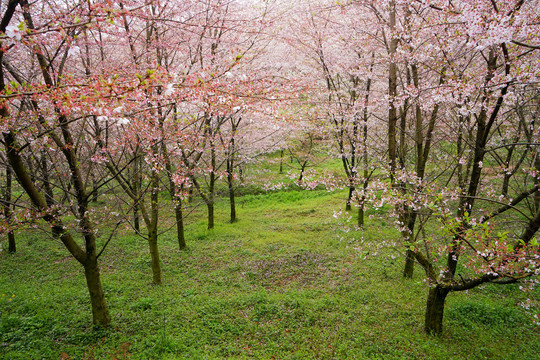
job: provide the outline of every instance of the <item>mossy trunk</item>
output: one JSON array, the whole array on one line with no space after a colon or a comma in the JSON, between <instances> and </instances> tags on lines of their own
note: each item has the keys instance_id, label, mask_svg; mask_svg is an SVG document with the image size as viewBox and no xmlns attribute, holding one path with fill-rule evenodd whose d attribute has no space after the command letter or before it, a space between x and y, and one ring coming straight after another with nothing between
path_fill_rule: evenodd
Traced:
<instances>
[{"instance_id":1,"label":"mossy trunk","mask_svg":"<svg viewBox=\"0 0 540 360\"><path fill-rule=\"evenodd\" d=\"M101 284L99 268L97 263L97 259L93 258L86 261L84 265L85 275L88 289L91 301L93 321L94 325L104 326L105 327L109 326L111 321L103 289Z\"/></svg>"},{"instance_id":2,"label":"mossy trunk","mask_svg":"<svg viewBox=\"0 0 540 360\"><path fill-rule=\"evenodd\" d=\"M414 254L412 250L408 250L406 251L405 264L403 274L404 279L405 278L411 278L413 277L414 269Z\"/></svg>"},{"instance_id":3,"label":"mossy trunk","mask_svg":"<svg viewBox=\"0 0 540 360\"><path fill-rule=\"evenodd\" d=\"M364 227L364 223L365 213L364 206L362 203L359 207L358 212L358 216L357 223L359 228L363 228Z\"/></svg>"},{"instance_id":4,"label":"mossy trunk","mask_svg":"<svg viewBox=\"0 0 540 360\"><path fill-rule=\"evenodd\" d=\"M449 290L443 288L438 285L434 287L430 288L429 292L426 306L425 321L425 325L424 329L427 334L438 334L442 333L443 325L443 321L445 301L448 294Z\"/></svg>"}]
</instances>

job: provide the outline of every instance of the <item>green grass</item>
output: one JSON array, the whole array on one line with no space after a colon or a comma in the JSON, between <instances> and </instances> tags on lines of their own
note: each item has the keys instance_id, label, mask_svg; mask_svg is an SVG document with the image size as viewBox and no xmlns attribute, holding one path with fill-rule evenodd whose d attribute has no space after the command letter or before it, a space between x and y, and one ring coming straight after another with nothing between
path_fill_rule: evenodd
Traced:
<instances>
[{"instance_id":1,"label":"green grass","mask_svg":"<svg viewBox=\"0 0 540 360\"><path fill-rule=\"evenodd\" d=\"M189 218L187 226L188 251L177 251L174 233L165 233L160 238L164 285L151 286L150 260L146 242L125 230L119 232L101 259L102 279L112 318L111 329L92 329L89 301L81 266L69 257L62 245L41 233L17 233L18 253L0 255L0 358L10 359L317 359L533 359L540 351L538 331L518 303L527 297L515 286L499 287L489 286L464 293L450 293L447 302L444 333L438 337L427 337L421 329L427 290L419 267L412 280L401 279L402 259L393 249L377 245L400 236L392 229L392 221L379 214L367 222L366 231L343 233L331 213L343 207L346 193L313 192L290 190L257 195L246 195L238 199L239 223L227 224L227 202L218 203L215 229L207 231L203 206Z\"/></svg>"}]
</instances>

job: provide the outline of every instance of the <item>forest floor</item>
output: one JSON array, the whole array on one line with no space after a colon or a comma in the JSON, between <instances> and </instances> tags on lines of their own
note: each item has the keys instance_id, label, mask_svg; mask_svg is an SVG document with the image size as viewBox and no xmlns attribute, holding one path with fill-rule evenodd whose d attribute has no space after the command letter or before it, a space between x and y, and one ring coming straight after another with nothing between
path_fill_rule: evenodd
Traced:
<instances>
[{"instance_id":1,"label":"forest floor","mask_svg":"<svg viewBox=\"0 0 540 360\"><path fill-rule=\"evenodd\" d=\"M90 305L82 268L59 243L42 233L29 231L17 234L18 250L15 254L0 253L0 358L7 359L416 359L535 359L540 353L539 330L520 304L531 296L539 298L539 292L526 294L519 290L519 285L487 286L466 292L449 294L445 311L444 330L442 336L428 336L423 333L423 320L427 289L421 269L417 266L413 279L402 279L403 257L391 241L399 236L384 214L373 213L364 230L344 232L342 224L331 215L343 207L345 192L288 190L238 197L239 222L227 224L228 201L218 202L215 230L206 230L205 207L200 207L188 218L186 228L187 251L178 251L174 231L161 234L159 242L163 271L163 286L151 286L150 258L146 241L125 229L117 233L101 258L101 276L112 318L110 329L92 329ZM172 214L166 213L163 228L172 220ZM112 229L104 229L105 240Z\"/></svg>"}]
</instances>

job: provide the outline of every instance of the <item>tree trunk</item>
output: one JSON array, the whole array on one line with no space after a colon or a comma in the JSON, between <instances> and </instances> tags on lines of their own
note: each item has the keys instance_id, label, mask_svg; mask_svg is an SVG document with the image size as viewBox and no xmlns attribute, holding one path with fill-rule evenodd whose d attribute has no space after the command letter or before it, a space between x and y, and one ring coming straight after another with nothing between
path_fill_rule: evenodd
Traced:
<instances>
[{"instance_id":1,"label":"tree trunk","mask_svg":"<svg viewBox=\"0 0 540 360\"><path fill-rule=\"evenodd\" d=\"M160 260L158 246L157 226L151 228L148 233L149 237L148 241L151 258L151 262L153 278L153 284L159 285L162 283L161 274Z\"/></svg>"},{"instance_id":2,"label":"tree trunk","mask_svg":"<svg viewBox=\"0 0 540 360\"><path fill-rule=\"evenodd\" d=\"M280 161L279 174L282 174L283 172L283 163L284 149L281 149L280 156Z\"/></svg>"},{"instance_id":3,"label":"tree trunk","mask_svg":"<svg viewBox=\"0 0 540 360\"><path fill-rule=\"evenodd\" d=\"M233 175L234 163L234 154L232 150L229 155L229 159L227 159L227 177L229 194L230 204L230 223L233 223L237 221L236 212L235 202L234 179ZM230 142L234 145L234 142Z\"/></svg>"},{"instance_id":4,"label":"tree trunk","mask_svg":"<svg viewBox=\"0 0 540 360\"><path fill-rule=\"evenodd\" d=\"M536 211L540 210L540 191L535 192L534 201L534 207ZM535 169L540 172L540 151L537 151L535 155L536 156L535 163ZM535 177L535 184L539 185L540 183L540 179L537 177Z\"/></svg>"},{"instance_id":5,"label":"tree trunk","mask_svg":"<svg viewBox=\"0 0 540 360\"><path fill-rule=\"evenodd\" d=\"M97 203L98 201L99 190L98 186L98 183L94 178L93 183L92 201L92 202Z\"/></svg>"},{"instance_id":6,"label":"tree trunk","mask_svg":"<svg viewBox=\"0 0 540 360\"><path fill-rule=\"evenodd\" d=\"M138 154L138 151L135 151L134 155L135 157L133 164L134 164L133 170L132 177L133 184L132 185L134 196L136 197L140 196L141 178L140 160L137 158ZM133 214L134 229L138 234L140 231L139 205L139 199L134 199Z\"/></svg>"},{"instance_id":7,"label":"tree trunk","mask_svg":"<svg viewBox=\"0 0 540 360\"><path fill-rule=\"evenodd\" d=\"M394 188L398 185L395 182L396 170L397 140L396 142L397 123L398 119L395 105L397 93L397 65L394 58L397 50L398 40L393 32L396 25L396 6L395 1L391 0L390 3L390 21L391 37L389 51L389 55L391 59L388 71L388 94L389 98L388 121L388 156L390 176L391 183Z\"/></svg>"},{"instance_id":8,"label":"tree trunk","mask_svg":"<svg viewBox=\"0 0 540 360\"><path fill-rule=\"evenodd\" d=\"M4 216L8 224L10 224L12 219L11 203L12 193L12 170L10 165L6 163L6 183L4 197L5 204L4 205ZM8 230L8 253L16 253L16 245L15 238L13 230Z\"/></svg>"},{"instance_id":9,"label":"tree trunk","mask_svg":"<svg viewBox=\"0 0 540 360\"><path fill-rule=\"evenodd\" d=\"M134 228L137 233L141 232L140 231L140 230L139 211L138 206L136 203L133 208L133 212Z\"/></svg>"},{"instance_id":10,"label":"tree trunk","mask_svg":"<svg viewBox=\"0 0 540 360\"><path fill-rule=\"evenodd\" d=\"M207 203L208 215L208 229L213 229L214 227L214 206L213 202L209 202Z\"/></svg>"},{"instance_id":11,"label":"tree trunk","mask_svg":"<svg viewBox=\"0 0 540 360\"><path fill-rule=\"evenodd\" d=\"M152 188L151 193L151 214L150 221L147 222L149 246L152 262L153 283L159 286L162 282L161 277L161 271L158 244L158 222L159 210L158 206L159 194L159 173L153 170L151 184ZM158 152L156 148L154 148L154 153Z\"/></svg>"},{"instance_id":12,"label":"tree trunk","mask_svg":"<svg viewBox=\"0 0 540 360\"><path fill-rule=\"evenodd\" d=\"M49 207L53 205L54 205L54 200L52 187L51 186L49 173L47 163L45 150L43 150L42 149L40 162L42 170L43 185L44 193L47 204Z\"/></svg>"},{"instance_id":13,"label":"tree trunk","mask_svg":"<svg viewBox=\"0 0 540 360\"><path fill-rule=\"evenodd\" d=\"M229 173L228 176L229 189L230 207L230 222L233 223L237 221L236 213L235 200L235 193L234 188L233 177L231 173Z\"/></svg>"},{"instance_id":14,"label":"tree trunk","mask_svg":"<svg viewBox=\"0 0 540 360\"><path fill-rule=\"evenodd\" d=\"M104 326L105 327L109 326L111 321L103 289L101 284L99 268L97 263L97 259L93 258L92 260L88 260L84 265L85 275L88 289L91 301L93 320L94 325Z\"/></svg>"},{"instance_id":15,"label":"tree trunk","mask_svg":"<svg viewBox=\"0 0 540 360\"><path fill-rule=\"evenodd\" d=\"M364 227L364 222L365 214L364 205L363 203L359 205L358 214L358 221L357 221L359 229Z\"/></svg>"},{"instance_id":16,"label":"tree trunk","mask_svg":"<svg viewBox=\"0 0 540 360\"><path fill-rule=\"evenodd\" d=\"M443 288L438 285L434 287L430 288L429 292L426 306L425 321L425 332L429 334L441 334L443 326L442 321L443 321L445 300L449 292L449 290Z\"/></svg>"},{"instance_id":17,"label":"tree trunk","mask_svg":"<svg viewBox=\"0 0 540 360\"><path fill-rule=\"evenodd\" d=\"M510 177L511 178L513 174L509 174L505 173L503 180L502 188L501 191L501 195L505 196L505 198L508 194L509 186Z\"/></svg>"},{"instance_id":18,"label":"tree trunk","mask_svg":"<svg viewBox=\"0 0 540 360\"><path fill-rule=\"evenodd\" d=\"M188 191L188 202L190 205L193 201L193 186L191 186Z\"/></svg>"},{"instance_id":19,"label":"tree trunk","mask_svg":"<svg viewBox=\"0 0 540 360\"><path fill-rule=\"evenodd\" d=\"M353 186L349 186L349 191L347 200L346 205L346 211L350 211L352 204L351 206L353 196L355 189L355 187Z\"/></svg>"},{"instance_id":20,"label":"tree trunk","mask_svg":"<svg viewBox=\"0 0 540 360\"><path fill-rule=\"evenodd\" d=\"M407 250L406 253L405 264L403 273L403 277L406 278L411 278L413 277L414 269L414 252L411 250Z\"/></svg>"},{"instance_id":21,"label":"tree trunk","mask_svg":"<svg viewBox=\"0 0 540 360\"><path fill-rule=\"evenodd\" d=\"M10 230L7 235L8 235L8 253L15 253L16 251L16 244L14 232L11 230Z\"/></svg>"},{"instance_id":22,"label":"tree trunk","mask_svg":"<svg viewBox=\"0 0 540 360\"><path fill-rule=\"evenodd\" d=\"M175 207L175 212L177 227L177 235L179 247L180 251L186 249L186 244L185 240L184 227L183 218L182 203L180 199L178 199L176 204Z\"/></svg>"}]
</instances>

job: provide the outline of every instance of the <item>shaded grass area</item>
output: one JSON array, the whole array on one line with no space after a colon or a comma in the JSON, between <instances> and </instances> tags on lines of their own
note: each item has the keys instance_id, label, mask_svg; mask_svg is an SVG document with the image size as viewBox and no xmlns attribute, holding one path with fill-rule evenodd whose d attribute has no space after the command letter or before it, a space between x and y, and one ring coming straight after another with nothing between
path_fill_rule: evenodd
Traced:
<instances>
[{"instance_id":1,"label":"shaded grass area","mask_svg":"<svg viewBox=\"0 0 540 360\"><path fill-rule=\"evenodd\" d=\"M239 223L227 224L227 203L221 202L217 209L217 227L211 231L206 230L204 209L197 210L187 223L188 251L178 251L174 233L163 234L160 239L164 281L162 286L151 286L150 261L146 242L124 230L111 243L101 259L102 278L113 321L111 329L92 329L90 307L81 266L69 257L61 245L40 233L18 234L18 254L0 254L0 357L7 359L250 359L534 359L540 351L538 331L518 304L527 297L516 286L490 287L452 294L448 298L443 336L430 338L421 331L427 290L418 267L413 280L401 279L402 259L394 250L378 246L382 241L398 237L385 218L379 217L369 220L365 231L343 234L333 220L332 211L343 207L345 193L289 191L257 195L247 195L239 199Z\"/></svg>"}]
</instances>

